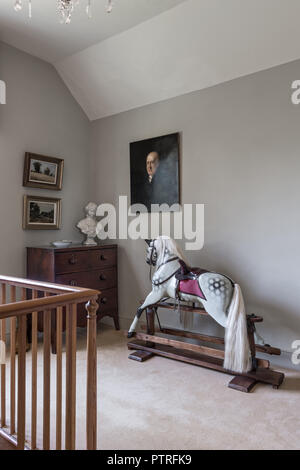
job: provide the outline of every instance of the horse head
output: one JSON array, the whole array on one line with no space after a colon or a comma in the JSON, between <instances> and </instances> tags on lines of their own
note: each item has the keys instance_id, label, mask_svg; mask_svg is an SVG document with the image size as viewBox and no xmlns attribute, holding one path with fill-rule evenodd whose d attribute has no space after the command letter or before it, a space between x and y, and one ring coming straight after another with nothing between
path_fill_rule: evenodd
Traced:
<instances>
[{"instance_id":1,"label":"horse head","mask_svg":"<svg viewBox=\"0 0 300 470\"><path fill-rule=\"evenodd\" d=\"M145 240L148 246L147 251L146 262L151 266L156 266L157 258L157 251L155 247L155 240Z\"/></svg>"},{"instance_id":2,"label":"horse head","mask_svg":"<svg viewBox=\"0 0 300 470\"><path fill-rule=\"evenodd\" d=\"M174 240L167 236L161 236L152 240L145 240L148 246L147 253L146 262L151 266L155 266L160 265L163 261L169 257L174 256L174 255L181 259L185 259L184 258L180 250Z\"/></svg>"}]
</instances>

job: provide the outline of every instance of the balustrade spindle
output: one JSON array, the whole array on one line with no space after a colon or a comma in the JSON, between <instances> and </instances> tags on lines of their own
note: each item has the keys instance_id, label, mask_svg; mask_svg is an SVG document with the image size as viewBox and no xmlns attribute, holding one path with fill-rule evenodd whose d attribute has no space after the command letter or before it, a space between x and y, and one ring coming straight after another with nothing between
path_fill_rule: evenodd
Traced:
<instances>
[{"instance_id":1,"label":"balustrade spindle","mask_svg":"<svg viewBox=\"0 0 300 470\"><path fill-rule=\"evenodd\" d=\"M38 312L32 312L32 346L31 344L32 352L32 380L31 384L32 390L31 407L31 448L36 450L37 428L37 332ZM38 299L38 291L32 289L32 299Z\"/></svg>"},{"instance_id":2,"label":"balustrade spindle","mask_svg":"<svg viewBox=\"0 0 300 470\"><path fill-rule=\"evenodd\" d=\"M66 427L65 444L66 450L71 450L75 449L76 414L76 332L77 310L77 304L71 304L67 310L66 315Z\"/></svg>"},{"instance_id":3,"label":"balustrade spindle","mask_svg":"<svg viewBox=\"0 0 300 470\"><path fill-rule=\"evenodd\" d=\"M18 395L17 418L17 449L23 450L25 445L25 432L26 400L26 336L26 315L22 315L19 319L18 328Z\"/></svg>"},{"instance_id":4,"label":"balustrade spindle","mask_svg":"<svg viewBox=\"0 0 300 470\"><path fill-rule=\"evenodd\" d=\"M43 324L44 338L44 355L43 360L44 374L43 397L43 450L50 450L50 366L51 352L50 348L51 344L51 310L46 310L43 314L43 318L44 326Z\"/></svg>"},{"instance_id":5,"label":"balustrade spindle","mask_svg":"<svg viewBox=\"0 0 300 470\"><path fill-rule=\"evenodd\" d=\"M57 349L56 358L56 449L61 451L62 445L62 313L63 311L61 306L56 309L56 351Z\"/></svg>"},{"instance_id":6,"label":"balustrade spindle","mask_svg":"<svg viewBox=\"0 0 300 470\"><path fill-rule=\"evenodd\" d=\"M97 346L96 342L97 324L97 317L96 317L98 306L95 296L86 304L86 309L88 313L87 318L87 386L86 417L86 426L87 446L87 450L95 450L97 447Z\"/></svg>"},{"instance_id":7,"label":"balustrade spindle","mask_svg":"<svg viewBox=\"0 0 300 470\"><path fill-rule=\"evenodd\" d=\"M13 434L15 433L15 414L16 392L16 333L16 317L12 317L10 321L10 433ZM11 302L16 302L16 286L10 286L10 298Z\"/></svg>"},{"instance_id":8,"label":"balustrade spindle","mask_svg":"<svg viewBox=\"0 0 300 470\"><path fill-rule=\"evenodd\" d=\"M1 427L5 427L6 425L6 364L2 364L1 367ZM3 341L5 345L6 343L6 319L2 319L1 322L1 341ZM1 284L1 304L6 304L6 286L5 284Z\"/></svg>"}]
</instances>

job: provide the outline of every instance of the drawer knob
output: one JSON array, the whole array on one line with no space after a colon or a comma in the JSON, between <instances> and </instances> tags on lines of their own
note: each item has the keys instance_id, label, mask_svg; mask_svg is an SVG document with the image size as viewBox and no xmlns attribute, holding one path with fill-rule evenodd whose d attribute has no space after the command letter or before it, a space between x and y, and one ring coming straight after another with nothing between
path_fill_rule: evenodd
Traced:
<instances>
[{"instance_id":1,"label":"drawer knob","mask_svg":"<svg viewBox=\"0 0 300 470\"><path fill-rule=\"evenodd\" d=\"M102 304L106 304L107 302L107 298L106 297L102 297L100 300L100 301Z\"/></svg>"},{"instance_id":2,"label":"drawer knob","mask_svg":"<svg viewBox=\"0 0 300 470\"><path fill-rule=\"evenodd\" d=\"M103 281L107 280L107 277L103 274L102 273L99 277L100 280Z\"/></svg>"},{"instance_id":3,"label":"drawer knob","mask_svg":"<svg viewBox=\"0 0 300 470\"><path fill-rule=\"evenodd\" d=\"M70 283L71 286L77 286L77 281L75 280L71 280Z\"/></svg>"},{"instance_id":4,"label":"drawer knob","mask_svg":"<svg viewBox=\"0 0 300 470\"><path fill-rule=\"evenodd\" d=\"M70 259L69 257L69 264L73 265L77 263L77 260L73 254Z\"/></svg>"},{"instance_id":5,"label":"drawer knob","mask_svg":"<svg viewBox=\"0 0 300 470\"><path fill-rule=\"evenodd\" d=\"M108 259L106 258L105 255L102 254L100 257L100 259L104 261Z\"/></svg>"}]
</instances>

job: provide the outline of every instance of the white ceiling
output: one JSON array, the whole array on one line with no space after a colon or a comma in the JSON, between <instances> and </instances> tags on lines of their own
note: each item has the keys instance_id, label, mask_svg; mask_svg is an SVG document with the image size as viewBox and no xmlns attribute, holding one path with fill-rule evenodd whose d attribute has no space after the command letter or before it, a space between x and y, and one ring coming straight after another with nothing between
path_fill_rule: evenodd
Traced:
<instances>
[{"instance_id":1,"label":"white ceiling","mask_svg":"<svg viewBox=\"0 0 300 470\"><path fill-rule=\"evenodd\" d=\"M189 0L188 1L122 33L90 47L56 64L56 68L75 97L91 120L107 116L204 88L300 58L300 0Z\"/></svg>"},{"instance_id":2,"label":"white ceiling","mask_svg":"<svg viewBox=\"0 0 300 470\"><path fill-rule=\"evenodd\" d=\"M82 5L81 13L74 17L71 25L60 25L57 21L54 5L56 0L33 0L35 20L29 25L24 11L16 21L16 13L10 10L12 0L1 0L0 13L0 25L2 37L7 42L27 51L52 61L71 92L91 120L100 118L211 86L300 58L300 0L294 0L160 0L115 0L116 7L111 15L103 14L105 0L94 0L94 24L85 18ZM41 3L49 8L49 18L43 15Z\"/></svg>"},{"instance_id":3,"label":"white ceiling","mask_svg":"<svg viewBox=\"0 0 300 470\"><path fill-rule=\"evenodd\" d=\"M110 14L106 13L107 0L92 0L92 18L88 19L85 12L87 0L81 0L74 13L70 25L65 25L60 23L57 11L57 0L32 0L32 7L33 15L31 19L28 18L28 0L23 0L23 11L16 13L13 8L14 0L0 0L0 39L9 44L52 63L116 34L126 30L175 6L186 0L114 0L114 11Z\"/></svg>"}]
</instances>

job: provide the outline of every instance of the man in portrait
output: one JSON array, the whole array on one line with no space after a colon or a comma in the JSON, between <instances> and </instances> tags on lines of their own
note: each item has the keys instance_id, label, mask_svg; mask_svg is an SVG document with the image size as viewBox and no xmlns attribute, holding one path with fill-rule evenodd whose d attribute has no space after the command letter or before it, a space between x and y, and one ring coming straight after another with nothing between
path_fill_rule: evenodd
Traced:
<instances>
[{"instance_id":1,"label":"man in portrait","mask_svg":"<svg viewBox=\"0 0 300 470\"><path fill-rule=\"evenodd\" d=\"M159 155L157 152L153 151L149 153L146 160L146 167L148 175L148 179L149 183L152 183L152 180L155 174L160 162Z\"/></svg>"}]
</instances>

